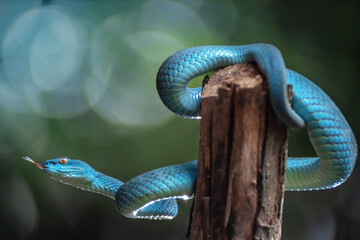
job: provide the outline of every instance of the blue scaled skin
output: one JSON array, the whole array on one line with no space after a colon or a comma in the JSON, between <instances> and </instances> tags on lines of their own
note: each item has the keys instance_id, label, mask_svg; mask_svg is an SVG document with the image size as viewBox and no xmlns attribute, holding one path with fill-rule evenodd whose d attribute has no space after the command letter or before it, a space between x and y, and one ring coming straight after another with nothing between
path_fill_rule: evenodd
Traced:
<instances>
[{"instance_id":1,"label":"blue scaled skin","mask_svg":"<svg viewBox=\"0 0 360 240\"><path fill-rule=\"evenodd\" d=\"M41 164L36 163L28 157L23 158L35 164L53 179L80 189L100 194L115 199L116 207L121 214L127 217L132 218L161 219L171 219L177 215L178 209L176 199L182 199L186 200L192 198L194 190L197 172L197 161L193 161L178 165L169 166L144 173L124 183L114 178L101 173L95 170L85 162L64 157L48 160Z\"/></svg>"},{"instance_id":2,"label":"blue scaled skin","mask_svg":"<svg viewBox=\"0 0 360 240\"><path fill-rule=\"evenodd\" d=\"M333 188L345 181L350 175L354 167L357 156L357 144L353 133L348 123L334 102L316 85L300 74L286 68L280 51L272 45L264 44L253 44L241 46L209 46L195 47L182 50L169 57L161 66L157 75L156 85L161 99L170 110L181 117L193 119L200 119L201 88L188 89L187 85L191 79L220 67L251 61L256 62L268 81L271 101L277 115L288 127L297 129L306 127L311 142L318 157L306 158L288 158L287 163L285 186L286 190L313 190ZM33 163L54 179L81 189L101 194L115 199L117 209L123 215L130 218L171 219L177 215L177 207L176 198L188 199L193 196L197 173L197 161L193 161L182 164L164 167L140 175L124 183L116 179L96 171L84 162L63 157L46 161L42 164L38 164L26 156L24 159ZM293 86L293 99L289 105L286 88L289 83Z\"/></svg>"},{"instance_id":3,"label":"blue scaled skin","mask_svg":"<svg viewBox=\"0 0 360 240\"><path fill-rule=\"evenodd\" d=\"M278 118L289 127L296 129L306 127L311 142L318 157L314 158L288 158L285 183L286 190L311 190L332 188L344 182L350 175L354 167L357 157L357 144L353 133L345 118L331 99L316 85L300 74L286 68L280 51L274 46L267 44L252 44L239 46L208 46L194 47L182 50L169 57L162 65L157 75L157 89L163 103L174 113L185 118L200 119L201 88L191 89L187 87L190 80L197 76L201 75L218 68L250 61L255 61L265 76L268 82L271 101ZM293 86L293 98L290 106L288 102L287 89L288 83Z\"/></svg>"}]
</instances>

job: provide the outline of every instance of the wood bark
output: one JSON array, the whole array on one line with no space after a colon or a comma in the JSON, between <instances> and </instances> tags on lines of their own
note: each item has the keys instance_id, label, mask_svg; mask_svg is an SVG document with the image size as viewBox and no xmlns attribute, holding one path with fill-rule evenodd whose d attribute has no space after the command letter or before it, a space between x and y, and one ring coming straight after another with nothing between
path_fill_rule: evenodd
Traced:
<instances>
[{"instance_id":1,"label":"wood bark","mask_svg":"<svg viewBox=\"0 0 360 240\"><path fill-rule=\"evenodd\" d=\"M263 78L256 66L252 64L242 64L224 68L215 72L204 87L202 94L199 163L196 190L187 237L192 240L205 239L280 239L281 233L282 212L285 172L285 162L287 155L287 128L275 117L269 98L267 83Z\"/></svg>"}]
</instances>

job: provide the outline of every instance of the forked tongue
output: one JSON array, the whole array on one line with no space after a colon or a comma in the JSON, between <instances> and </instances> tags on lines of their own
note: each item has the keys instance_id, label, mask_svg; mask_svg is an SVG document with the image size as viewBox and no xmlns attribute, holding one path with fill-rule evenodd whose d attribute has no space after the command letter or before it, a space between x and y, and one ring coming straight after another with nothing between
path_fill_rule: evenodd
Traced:
<instances>
[{"instance_id":1,"label":"forked tongue","mask_svg":"<svg viewBox=\"0 0 360 240\"><path fill-rule=\"evenodd\" d=\"M43 170L45 167L43 165L36 162L29 157L27 156L22 157L23 159L34 164L35 165L39 168Z\"/></svg>"}]
</instances>

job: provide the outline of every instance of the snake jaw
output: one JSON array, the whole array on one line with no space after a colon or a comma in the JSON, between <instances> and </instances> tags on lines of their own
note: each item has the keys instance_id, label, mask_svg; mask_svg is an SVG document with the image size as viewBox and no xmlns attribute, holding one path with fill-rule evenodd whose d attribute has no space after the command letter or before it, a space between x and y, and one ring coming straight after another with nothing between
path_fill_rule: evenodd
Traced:
<instances>
[{"instance_id":1,"label":"snake jaw","mask_svg":"<svg viewBox=\"0 0 360 240\"><path fill-rule=\"evenodd\" d=\"M45 169L45 166L36 162L29 157L27 156L26 156L22 157L22 158L27 161L32 163L40 169L42 170Z\"/></svg>"}]
</instances>

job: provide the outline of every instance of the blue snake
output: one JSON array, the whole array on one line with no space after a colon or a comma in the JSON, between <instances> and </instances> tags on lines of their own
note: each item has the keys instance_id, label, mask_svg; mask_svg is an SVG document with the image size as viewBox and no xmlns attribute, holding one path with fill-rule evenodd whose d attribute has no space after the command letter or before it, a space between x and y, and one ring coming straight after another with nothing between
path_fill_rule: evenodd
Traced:
<instances>
[{"instance_id":1,"label":"blue snake","mask_svg":"<svg viewBox=\"0 0 360 240\"><path fill-rule=\"evenodd\" d=\"M200 119L201 88L188 88L188 83L195 77L221 67L247 62L255 62L268 81L270 96L273 107L279 119L291 128L298 129L306 127L311 142L318 157L302 158L287 158L285 185L286 190L316 190L332 188L338 186L349 177L354 167L357 157L357 144L352 130L341 112L331 99L316 85L305 77L294 71L286 69L281 53L276 47L268 44L252 44L239 46L205 46L188 48L171 55L161 66L157 75L156 86L161 99L170 110L181 117L193 119ZM164 167L142 174L124 183L112 177L103 174L95 170L85 162L64 157L48 160L41 164L37 163L28 157L23 158L33 163L52 178L63 183L85 190L101 194L116 200L116 209L123 215L130 218L171 219L177 215L177 204L176 199L188 199L193 197L197 173L197 161L186 162L182 164ZM287 84L291 84L293 88L293 97L290 105L287 94Z\"/></svg>"}]
</instances>

